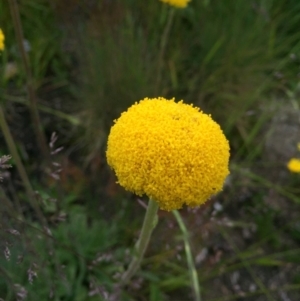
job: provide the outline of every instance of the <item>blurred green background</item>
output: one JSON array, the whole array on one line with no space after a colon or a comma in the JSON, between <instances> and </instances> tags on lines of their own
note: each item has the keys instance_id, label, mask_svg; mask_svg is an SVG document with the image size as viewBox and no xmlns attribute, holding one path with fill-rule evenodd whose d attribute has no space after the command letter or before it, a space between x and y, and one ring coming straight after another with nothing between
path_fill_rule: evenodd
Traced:
<instances>
[{"instance_id":1,"label":"blurred green background","mask_svg":"<svg viewBox=\"0 0 300 301\"><path fill-rule=\"evenodd\" d=\"M5 35L5 49L0 55L0 105L1 112L0 155L12 155L12 168L1 170L3 181L0 187L0 300L113 300L110 292L131 258L130 252L139 232L145 211L138 198L126 192L115 183L116 179L106 163L105 154L107 136L114 119L135 102L146 97L162 96L195 104L219 122L231 144L231 171L223 191L197 210L182 209L181 214L189 230L191 246L199 276L203 301L225 301L229 300L254 301L274 300L293 301L300 300L300 174L292 174L285 166L291 157L300 157L297 145L300 141L300 2L296 0L192 0L186 9L175 10L161 64L159 60L162 40L172 8L157 0L146 1L118 0L30 0L10 1L0 0L0 25ZM172 214L159 211L159 225L154 232L141 269L124 292L121 300L154 301L188 301L193 299L181 233ZM24 36L21 40L11 13L16 8L21 16L20 27ZM24 167L23 176L16 156L12 153L10 144L15 145ZM30 189L35 192L38 204L34 204L28 195ZM49 159L43 150L43 145L52 152ZM33 119L37 111L41 127ZM24 53L28 60L28 69L24 64Z\"/></svg>"}]
</instances>

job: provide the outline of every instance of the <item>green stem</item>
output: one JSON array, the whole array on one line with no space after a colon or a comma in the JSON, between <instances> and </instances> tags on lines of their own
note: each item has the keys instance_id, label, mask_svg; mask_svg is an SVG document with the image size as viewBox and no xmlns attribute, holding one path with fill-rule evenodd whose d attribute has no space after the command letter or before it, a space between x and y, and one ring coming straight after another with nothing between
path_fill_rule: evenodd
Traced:
<instances>
[{"instance_id":1,"label":"green stem","mask_svg":"<svg viewBox=\"0 0 300 301\"><path fill-rule=\"evenodd\" d=\"M177 210L174 210L173 213L176 219L182 233L184 242L186 256L191 280L192 286L194 293L195 301L201 301L200 287L199 284L198 276L193 259L189 242L189 236L188 231L180 214Z\"/></svg>"},{"instance_id":2,"label":"green stem","mask_svg":"<svg viewBox=\"0 0 300 301\"><path fill-rule=\"evenodd\" d=\"M59 110L56 110L41 104L38 104L38 108L40 111L48 113L53 115L57 117L65 120L69 122L71 125L76 126L80 125L81 124L81 120L77 117L70 114L65 113ZM6 94L3 98L5 99L3 100L11 101L23 104L23 105L30 106L30 102L29 102L25 99L21 97L18 97Z\"/></svg>"},{"instance_id":3,"label":"green stem","mask_svg":"<svg viewBox=\"0 0 300 301\"><path fill-rule=\"evenodd\" d=\"M173 20L174 15L175 13L175 9L171 8L169 12L168 19L161 38L160 48L158 56L157 76L155 88L155 92L156 94L159 92L160 88L161 80L162 76L163 62L165 52L171 27Z\"/></svg>"},{"instance_id":4,"label":"green stem","mask_svg":"<svg viewBox=\"0 0 300 301\"><path fill-rule=\"evenodd\" d=\"M120 285L122 286L126 285L139 268L149 242L152 232L156 225L157 219L158 204L150 198L147 209L142 228L140 235L135 247L134 257L133 258L127 269L122 276Z\"/></svg>"},{"instance_id":5,"label":"green stem","mask_svg":"<svg viewBox=\"0 0 300 301\"><path fill-rule=\"evenodd\" d=\"M27 88L30 106L30 110L35 132L37 141L39 147L41 152L46 160L49 161L50 158L46 140L40 119L39 113L37 107L37 101L34 89L33 77L29 65L29 61L24 45L24 38L20 16L17 0L10 0L9 2L12 18L13 23L20 52L22 61L24 68L26 76L27 82Z\"/></svg>"}]
</instances>

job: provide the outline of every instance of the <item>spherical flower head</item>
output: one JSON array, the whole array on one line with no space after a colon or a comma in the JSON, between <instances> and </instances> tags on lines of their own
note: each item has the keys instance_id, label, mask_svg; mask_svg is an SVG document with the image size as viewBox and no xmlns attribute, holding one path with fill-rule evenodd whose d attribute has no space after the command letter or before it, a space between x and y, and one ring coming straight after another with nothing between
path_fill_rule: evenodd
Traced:
<instances>
[{"instance_id":1,"label":"spherical flower head","mask_svg":"<svg viewBox=\"0 0 300 301\"><path fill-rule=\"evenodd\" d=\"M287 165L287 168L292 172L296 173L300 173L300 159L294 158L290 159L290 160Z\"/></svg>"},{"instance_id":2,"label":"spherical flower head","mask_svg":"<svg viewBox=\"0 0 300 301\"><path fill-rule=\"evenodd\" d=\"M1 28L0 29L0 51L4 49L4 43L5 37Z\"/></svg>"},{"instance_id":3,"label":"spherical flower head","mask_svg":"<svg viewBox=\"0 0 300 301\"><path fill-rule=\"evenodd\" d=\"M108 163L115 171L119 184L126 189L139 195L145 194L157 201L161 209L168 211L181 208L184 204L194 207L204 203L209 197L222 189L224 181L229 172L228 168L229 154L229 144L220 127L209 115L205 114L195 107L179 102L162 98L156 98L150 99L146 98L132 106L117 119L112 127L109 135L106 155Z\"/></svg>"},{"instance_id":4,"label":"spherical flower head","mask_svg":"<svg viewBox=\"0 0 300 301\"><path fill-rule=\"evenodd\" d=\"M177 8L185 8L190 0L159 0L161 1Z\"/></svg>"}]
</instances>

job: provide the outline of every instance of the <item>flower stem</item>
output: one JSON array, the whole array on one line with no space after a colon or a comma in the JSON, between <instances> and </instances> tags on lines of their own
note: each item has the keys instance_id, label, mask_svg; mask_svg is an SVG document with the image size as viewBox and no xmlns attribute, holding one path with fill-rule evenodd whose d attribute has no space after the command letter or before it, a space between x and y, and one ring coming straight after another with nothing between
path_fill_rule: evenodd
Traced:
<instances>
[{"instance_id":1,"label":"flower stem","mask_svg":"<svg viewBox=\"0 0 300 301\"><path fill-rule=\"evenodd\" d=\"M126 285L131 278L136 272L139 268L150 239L152 232L156 225L157 219L158 204L150 198L147 209L142 228L139 238L135 246L134 256L132 260L127 269L122 276L120 286Z\"/></svg>"},{"instance_id":2,"label":"flower stem","mask_svg":"<svg viewBox=\"0 0 300 301\"><path fill-rule=\"evenodd\" d=\"M161 38L160 47L158 57L157 76L156 80L155 91L156 94L159 93L162 75L163 64L164 56L168 40L170 31L174 16L175 12L175 9L171 8L169 12L168 18Z\"/></svg>"},{"instance_id":3,"label":"flower stem","mask_svg":"<svg viewBox=\"0 0 300 301\"><path fill-rule=\"evenodd\" d=\"M183 235L186 257L191 279L191 281L194 293L195 301L201 301L200 287L199 284L198 276L193 259L189 242L188 233L188 231L180 214L177 210L174 210L173 213L176 219L181 231Z\"/></svg>"}]
</instances>

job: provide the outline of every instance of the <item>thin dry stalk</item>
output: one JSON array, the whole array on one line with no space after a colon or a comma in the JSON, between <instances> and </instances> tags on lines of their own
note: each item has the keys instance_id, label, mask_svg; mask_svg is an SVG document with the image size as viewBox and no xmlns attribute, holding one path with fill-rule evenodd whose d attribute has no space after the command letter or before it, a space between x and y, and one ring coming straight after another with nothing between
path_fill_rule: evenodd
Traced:
<instances>
[{"instance_id":1,"label":"thin dry stalk","mask_svg":"<svg viewBox=\"0 0 300 301\"><path fill-rule=\"evenodd\" d=\"M38 205L36 200L36 196L34 190L33 190L27 174L24 166L17 150L14 140L12 136L8 125L5 118L5 114L4 113L1 104L0 106L0 127L2 130L5 139L9 149L9 151L12 156L14 160L23 184L27 194L28 199L31 205L34 209L38 217L44 226L46 225L46 222L42 212L41 211Z\"/></svg>"},{"instance_id":2,"label":"thin dry stalk","mask_svg":"<svg viewBox=\"0 0 300 301\"><path fill-rule=\"evenodd\" d=\"M29 105L37 141L40 150L45 160L49 161L49 154L45 136L43 130L37 106L37 99L35 94L34 83L31 71L29 64L29 60L24 46L24 38L20 16L18 4L16 0L9 0L10 9L17 40L27 80L27 89L30 105Z\"/></svg>"}]
</instances>

